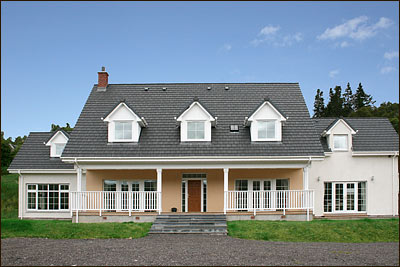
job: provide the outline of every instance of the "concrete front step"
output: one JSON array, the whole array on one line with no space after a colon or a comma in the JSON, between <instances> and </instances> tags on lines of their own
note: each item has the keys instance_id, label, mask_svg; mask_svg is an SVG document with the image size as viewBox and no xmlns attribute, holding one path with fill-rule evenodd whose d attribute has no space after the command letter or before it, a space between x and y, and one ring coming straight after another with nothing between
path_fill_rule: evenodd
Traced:
<instances>
[{"instance_id":1,"label":"concrete front step","mask_svg":"<svg viewBox=\"0 0 400 267\"><path fill-rule=\"evenodd\" d=\"M187 233L208 234L212 234L227 235L226 215L158 215L149 232L149 234L172 233Z\"/></svg>"}]
</instances>

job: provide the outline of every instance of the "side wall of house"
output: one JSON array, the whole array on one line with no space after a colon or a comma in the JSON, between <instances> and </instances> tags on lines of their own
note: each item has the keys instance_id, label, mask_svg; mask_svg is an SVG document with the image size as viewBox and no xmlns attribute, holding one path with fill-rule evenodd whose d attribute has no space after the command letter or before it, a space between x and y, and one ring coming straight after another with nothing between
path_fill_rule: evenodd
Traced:
<instances>
[{"instance_id":1,"label":"side wall of house","mask_svg":"<svg viewBox=\"0 0 400 267\"><path fill-rule=\"evenodd\" d=\"M354 157L350 150L345 152L333 152L332 155L319 162L313 162L309 171L309 188L315 190L315 215L320 216L324 215L324 182L356 182L365 181L367 189L367 215L389 215L398 214L398 190L399 186L398 181L398 157L393 162L393 157L383 156Z\"/></svg>"},{"instance_id":2,"label":"side wall of house","mask_svg":"<svg viewBox=\"0 0 400 267\"><path fill-rule=\"evenodd\" d=\"M70 174L22 174L19 178L19 217L26 218L71 218L70 214L70 210L62 211L35 211L27 210L27 184L56 184L60 183L69 184L69 191L76 191L77 177L78 176L74 173ZM84 173L82 176L82 190L86 190L85 186L86 184L86 176Z\"/></svg>"}]
</instances>

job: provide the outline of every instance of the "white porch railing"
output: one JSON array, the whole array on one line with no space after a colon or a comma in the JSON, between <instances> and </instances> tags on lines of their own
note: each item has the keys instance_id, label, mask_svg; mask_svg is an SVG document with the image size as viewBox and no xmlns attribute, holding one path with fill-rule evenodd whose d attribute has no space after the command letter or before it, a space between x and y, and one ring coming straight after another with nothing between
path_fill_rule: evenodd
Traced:
<instances>
[{"instance_id":1,"label":"white porch railing","mask_svg":"<svg viewBox=\"0 0 400 267\"><path fill-rule=\"evenodd\" d=\"M309 211L314 209L314 190L269 190L267 191L225 191L225 202L226 204L225 211L253 211L255 216L257 211L269 211L282 210L285 215L286 210L307 210L307 221L309 218Z\"/></svg>"},{"instance_id":2,"label":"white porch railing","mask_svg":"<svg viewBox=\"0 0 400 267\"><path fill-rule=\"evenodd\" d=\"M73 212L76 212L78 218L78 211L99 211L99 215L100 217L103 211L122 211L129 212L130 217L132 212L156 211L161 212L160 206L161 192L153 191L83 191L79 192L70 192L71 217Z\"/></svg>"}]
</instances>

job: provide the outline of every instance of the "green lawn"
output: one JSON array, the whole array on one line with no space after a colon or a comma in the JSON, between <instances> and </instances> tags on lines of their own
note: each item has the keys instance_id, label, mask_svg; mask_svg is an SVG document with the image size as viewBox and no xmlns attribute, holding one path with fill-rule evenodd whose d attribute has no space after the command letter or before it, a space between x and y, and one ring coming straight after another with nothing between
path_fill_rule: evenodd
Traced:
<instances>
[{"instance_id":1,"label":"green lawn","mask_svg":"<svg viewBox=\"0 0 400 267\"><path fill-rule=\"evenodd\" d=\"M399 219L361 219L359 220L316 220L309 222L270 221L236 221L228 222L228 231L230 236L238 238L259 240L297 242L349 242L353 243L368 242L399 242Z\"/></svg>"},{"instance_id":2,"label":"green lawn","mask_svg":"<svg viewBox=\"0 0 400 267\"><path fill-rule=\"evenodd\" d=\"M16 174L8 174L10 175L5 175L1 176L1 218L17 218L18 216L18 175Z\"/></svg>"},{"instance_id":3,"label":"green lawn","mask_svg":"<svg viewBox=\"0 0 400 267\"><path fill-rule=\"evenodd\" d=\"M8 219L1 219L1 238L22 237L32 237L58 239L82 239L105 238L138 238L146 236L152 224L153 223L135 223L131 222L125 223L83 223L77 224L70 221L52 220L30 220Z\"/></svg>"}]
</instances>

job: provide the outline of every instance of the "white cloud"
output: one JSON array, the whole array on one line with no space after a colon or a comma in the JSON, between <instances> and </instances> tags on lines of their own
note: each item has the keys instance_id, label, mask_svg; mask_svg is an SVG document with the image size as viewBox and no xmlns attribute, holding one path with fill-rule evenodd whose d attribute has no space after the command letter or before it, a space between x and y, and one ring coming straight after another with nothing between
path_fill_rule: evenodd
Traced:
<instances>
[{"instance_id":1,"label":"white cloud","mask_svg":"<svg viewBox=\"0 0 400 267\"><path fill-rule=\"evenodd\" d=\"M262 43L267 43L276 46L290 46L295 43L299 42L303 40L303 34L299 32L294 34L289 34L285 35L277 33L280 29L280 28L279 24L278 26L268 25L261 29L258 35L259 37L251 41L251 45L257 46Z\"/></svg>"},{"instance_id":2,"label":"white cloud","mask_svg":"<svg viewBox=\"0 0 400 267\"><path fill-rule=\"evenodd\" d=\"M382 67L380 71L382 75L383 74L386 74L391 72L395 70L395 68L390 66L385 66L387 67Z\"/></svg>"},{"instance_id":3,"label":"white cloud","mask_svg":"<svg viewBox=\"0 0 400 267\"><path fill-rule=\"evenodd\" d=\"M349 43L346 41L344 41L340 43L340 47L344 48L349 46Z\"/></svg>"},{"instance_id":4,"label":"white cloud","mask_svg":"<svg viewBox=\"0 0 400 267\"><path fill-rule=\"evenodd\" d=\"M384 58L390 60L395 59L393 58L397 58L399 57L399 53L398 51L394 51L392 52L385 52L384 54Z\"/></svg>"},{"instance_id":5,"label":"white cloud","mask_svg":"<svg viewBox=\"0 0 400 267\"><path fill-rule=\"evenodd\" d=\"M335 69L337 70L333 70L329 72L329 77L333 78L337 75L339 74L339 70Z\"/></svg>"},{"instance_id":6,"label":"white cloud","mask_svg":"<svg viewBox=\"0 0 400 267\"><path fill-rule=\"evenodd\" d=\"M232 45L230 44L225 44L221 47L220 47L219 51L223 51L227 52L231 50L232 49Z\"/></svg>"},{"instance_id":7,"label":"white cloud","mask_svg":"<svg viewBox=\"0 0 400 267\"><path fill-rule=\"evenodd\" d=\"M267 26L266 26L262 29L261 30L259 34L260 35L268 35L275 34L280 28L280 26L275 26L269 25Z\"/></svg>"},{"instance_id":8,"label":"white cloud","mask_svg":"<svg viewBox=\"0 0 400 267\"><path fill-rule=\"evenodd\" d=\"M348 38L361 41L372 37L377 34L378 30L383 29L390 27L393 23L393 21L387 18L383 17L380 18L379 21L374 24L367 24L368 18L367 16L361 16L346 21L343 23L332 28L327 28L321 35L317 36L317 39L322 40L327 40L329 39L333 40L339 38Z\"/></svg>"}]
</instances>

